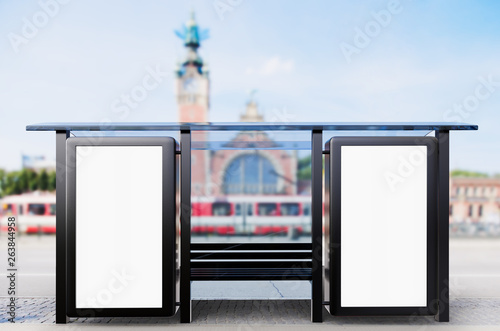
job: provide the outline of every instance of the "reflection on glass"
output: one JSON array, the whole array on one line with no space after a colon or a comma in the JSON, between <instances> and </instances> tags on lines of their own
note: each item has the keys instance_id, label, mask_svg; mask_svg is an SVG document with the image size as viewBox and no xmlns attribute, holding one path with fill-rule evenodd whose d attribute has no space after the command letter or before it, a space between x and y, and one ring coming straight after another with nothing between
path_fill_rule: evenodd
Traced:
<instances>
[{"instance_id":1,"label":"reflection on glass","mask_svg":"<svg viewBox=\"0 0 500 331\"><path fill-rule=\"evenodd\" d=\"M259 203L258 206L258 214L261 216L277 216L277 204L275 203Z\"/></svg>"},{"instance_id":2,"label":"reflection on glass","mask_svg":"<svg viewBox=\"0 0 500 331\"><path fill-rule=\"evenodd\" d=\"M195 132L192 137L193 141L192 162L192 208L191 229L193 242L280 242L295 241L310 242L311 222L310 212L311 204L310 151L305 149L310 143L310 135L293 134L287 131L286 135L272 132L227 132L223 134L210 132ZM299 143L297 149L290 147L292 142Z\"/></svg>"},{"instance_id":3,"label":"reflection on glass","mask_svg":"<svg viewBox=\"0 0 500 331\"><path fill-rule=\"evenodd\" d=\"M55 215L56 213L56 204L50 204L50 215Z\"/></svg>"},{"instance_id":4,"label":"reflection on glass","mask_svg":"<svg viewBox=\"0 0 500 331\"><path fill-rule=\"evenodd\" d=\"M229 216L231 213L231 205L228 203L214 203L212 206L212 215L215 216Z\"/></svg>"},{"instance_id":5,"label":"reflection on glass","mask_svg":"<svg viewBox=\"0 0 500 331\"><path fill-rule=\"evenodd\" d=\"M280 214L283 216L298 216L299 214L299 208L300 208L298 203L282 203L281 206L280 210Z\"/></svg>"},{"instance_id":6,"label":"reflection on glass","mask_svg":"<svg viewBox=\"0 0 500 331\"><path fill-rule=\"evenodd\" d=\"M46 208L44 204L28 204L28 210L29 215L39 215L37 216L43 215L45 214Z\"/></svg>"},{"instance_id":7,"label":"reflection on glass","mask_svg":"<svg viewBox=\"0 0 500 331\"><path fill-rule=\"evenodd\" d=\"M237 194L241 193L250 194L277 194L277 173L269 160L263 156L255 153L250 154L245 154L238 157L230 163L225 174L223 191L227 194Z\"/></svg>"}]
</instances>

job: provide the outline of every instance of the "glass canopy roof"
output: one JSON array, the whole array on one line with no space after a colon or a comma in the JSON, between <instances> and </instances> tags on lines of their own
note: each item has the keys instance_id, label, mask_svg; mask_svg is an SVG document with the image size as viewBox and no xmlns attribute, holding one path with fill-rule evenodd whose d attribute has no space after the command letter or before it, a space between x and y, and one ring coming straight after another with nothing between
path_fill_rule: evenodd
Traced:
<instances>
[{"instance_id":1,"label":"glass canopy roof","mask_svg":"<svg viewBox=\"0 0 500 331\"><path fill-rule=\"evenodd\" d=\"M253 131L257 130L262 131L303 131L318 130L339 131L376 131L399 130L407 131L422 130L430 131L439 130L477 130L478 126L473 124L461 123L435 122L306 122L272 123L216 122L196 123L141 122L123 122L101 123L97 122L79 123L64 122L58 123L44 123L29 125L26 128L27 131L177 131L181 130L202 131Z\"/></svg>"}]
</instances>

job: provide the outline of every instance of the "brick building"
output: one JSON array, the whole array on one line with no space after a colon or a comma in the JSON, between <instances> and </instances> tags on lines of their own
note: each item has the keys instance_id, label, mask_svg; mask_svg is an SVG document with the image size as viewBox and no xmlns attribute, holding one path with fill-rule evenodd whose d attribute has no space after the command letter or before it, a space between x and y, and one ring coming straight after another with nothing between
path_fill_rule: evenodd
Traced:
<instances>
[{"instance_id":1,"label":"brick building","mask_svg":"<svg viewBox=\"0 0 500 331\"><path fill-rule=\"evenodd\" d=\"M500 224L500 178L480 178L458 177L452 177L450 181L450 223L487 223Z\"/></svg>"},{"instance_id":2,"label":"brick building","mask_svg":"<svg viewBox=\"0 0 500 331\"><path fill-rule=\"evenodd\" d=\"M202 148L210 138L210 133L197 133L193 135L192 172L192 191L194 196L219 196L233 194L244 194L267 195L278 194L292 195L297 193L296 185L297 159L296 155L285 150L273 149L264 150L255 148L264 146L279 148L279 144L272 140L265 132L235 132L234 137L214 148ZM182 38L187 52L185 58L177 65L176 74L175 91L180 122L209 122L210 88L209 70L198 52L204 34L199 28L192 13L182 32L177 32L178 36ZM257 104L251 97L240 117L240 122L263 122L264 118L259 112Z\"/></svg>"}]
</instances>

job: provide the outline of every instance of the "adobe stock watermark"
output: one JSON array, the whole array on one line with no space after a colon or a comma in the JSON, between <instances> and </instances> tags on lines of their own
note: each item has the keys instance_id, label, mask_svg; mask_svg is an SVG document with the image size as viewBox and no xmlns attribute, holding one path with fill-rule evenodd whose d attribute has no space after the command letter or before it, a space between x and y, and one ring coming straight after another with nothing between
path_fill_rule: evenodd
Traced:
<instances>
[{"instance_id":1,"label":"adobe stock watermark","mask_svg":"<svg viewBox=\"0 0 500 331\"><path fill-rule=\"evenodd\" d=\"M111 111L119 116L120 121L126 119L130 114L132 110L137 108L139 104L146 100L150 92L158 88L169 75L170 71L162 71L159 65L156 65L154 69L150 66L146 66L146 73L143 77L140 83L131 88L128 93L123 93L111 103ZM104 119L100 122L109 122L109 119Z\"/></svg>"},{"instance_id":2,"label":"adobe stock watermark","mask_svg":"<svg viewBox=\"0 0 500 331\"><path fill-rule=\"evenodd\" d=\"M113 269L111 272L112 277L109 280L106 288L101 289L94 297L88 297L85 302L86 306L98 308L107 306L112 302L114 297L125 290L129 285L131 281L135 280L135 276L128 274L125 269L122 269L120 273Z\"/></svg>"},{"instance_id":3,"label":"adobe stock watermark","mask_svg":"<svg viewBox=\"0 0 500 331\"><path fill-rule=\"evenodd\" d=\"M390 0L387 4L386 8L378 11L372 11L371 14L372 19L365 23L363 29L358 26L354 28L355 34L351 43L341 42L339 46L342 53L348 64L352 62L352 56L360 53L371 44L372 40L380 35L384 28L387 28L392 21L393 17L399 14L403 11L403 7L399 0Z\"/></svg>"},{"instance_id":4,"label":"adobe stock watermark","mask_svg":"<svg viewBox=\"0 0 500 331\"><path fill-rule=\"evenodd\" d=\"M111 103L111 111L113 114L112 118L106 117L102 118L99 122L102 131L113 130L113 118L117 116L119 120L124 120L128 118L133 110L137 108L140 104L145 101L151 91L155 90L164 82L165 78L169 76L170 72L168 71L162 71L159 65L156 65L154 69L150 66L145 68L146 73L142 78L139 84L137 84L130 89L128 93L123 93ZM93 149L91 146L80 146L77 151L77 155L80 156L80 160L92 153ZM92 136L89 137L90 142L95 143L101 142L104 136L100 135ZM73 171L75 169L69 169L69 166L67 172Z\"/></svg>"},{"instance_id":5,"label":"adobe stock watermark","mask_svg":"<svg viewBox=\"0 0 500 331\"><path fill-rule=\"evenodd\" d=\"M278 126L281 124L287 124L291 122L296 118L296 114L292 113L289 113L286 106L284 106L280 108L282 109L276 109L276 108L272 110L272 114L270 120L267 122Z\"/></svg>"},{"instance_id":6,"label":"adobe stock watermark","mask_svg":"<svg viewBox=\"0 0 500 331\"><path fill-rule=\"evenodd\" d=\"M474 112L478 109L480 103L488 99L496 92L498 87L500 87L500 81L495 81L493 75L489 74L487 78L480 76L476 78L479 82L476 86L473 93L465 97L461 103L455 103L452 108L446 110L443 115L443 119L446 121L450 121L459 122L467 118Z\"/></svg>"},{"instance_id":7,"label":"adobe stock watermark","mask_svg":"<svg viewBox=\"0 0 500 331\"><path fill-rule=\"evenodd\" d=\"M221 21L223 21L224 20L225 16L228 12L232 12L244 2L244 0L214 0L212 4L214 9L218 16Z\"/></svg>"},{"instance_id":8,"label":"adobe stock watermark","mask_svg":"<svg viewBox=\"0 0 500 331\"><path fill-rule=\"evenodd\" d=\"M102 131L113 131L113 120L116 116L119 120L124 120L130 116L132 110L137 108L148 96L150 92L158 88L171 73L168 71L162 71L158 63L155 67L147 66L145 70L146 72L139 83L132 87L128 93L123 93L111 103L111 110L113 116L101 118L99 122ZM61 163L56 163L57 174L58 180L62 180L63 175L73 172L80 162L86 157L90 155L94 149L90 146L79 146L75 153L80 157L76 157L77 162L74 167ZM96 144L104 139L104 135L98 134L88 136L89 142Z\"/></svg>"},{"instance_id":9,"label":"adobe stock watermark","mask_svg":"<svg viewBox=\"0 0 500 331\"><path fill-rule=\"evenodd\" d=\"M23 17L22 22L23 22L20 33L21 34L12 32L8 33L7 38L8 38L12 48L16 54L20 52L20 47L27 44L39 34L40 30L46 27L52 19L58 15L62 7L70 2L72 0L40 0L38 3L41 9L37 11L29 18Z\"/></svg>"},{"instance_id":10,"label":"adobe stock watermark","mask_svg":"<svg viewBox=\"0 0 500 331\"><path fill-rule=\"evenodd\" d=\"M272 113L269 121L265 121L271 124L277 128L278 129L279 129L280 126L288 124L292 122L296 118L296 114L288 112L287 108L288 107L284 106L280 108L275 108L271 111ZM271 139L275 138L275 133L277 130L275 130L268 132L268 136L270 140Z\"/></svg>"},{"instance_id":11,"label":"adobe stock watermark","mask_svg":"<svg viewBox=\"0 0 500 331\"><path fill-rule=\"evenodd\" d=\"M225 169L220 170L215 180L212 180L205 184L205 188L201 192L197 192L200 196L204 197L208 197L212 196L213 192L220 191L224 191L225 178L231 177L240 171L238 167L232 167L228 164ZM267 122L278 128L282 125L290 123L292 119L296 118L296 115L288 112L286 107L282 107L281 109L273 109L271 119ZM244 148L245 152L240 155L250 155L257 158L262 155L258 153L258 148ZM273 140L276 130L271 131L267 132L267 137L270 141Z\"/></svg>"},{"instance_id":12,"label":"adobe stock watermark","mask_svg":"<svg viewBox=\"0 0 500 331\"><path fill-rule=\"evenodd\" d=\"M396 169L392 171L387 171L384 173L384 177L391 191L394 192L396 191L398 185L405 182L407 178L408 178L414 174L416 169L427 161L427 153L426 148L414 148L407 157L400 156L398 157L399 163Z\"/></svg>"},{"instance_id":13,"label":"adobe stock watermark","mask_svg":"<svg viewBox=\"0 0 500 331\"><path fill-rule=\"evenodd\" d=\"M441 290L442 296L431 300L430 307L430 311L428 312L426 308L419 308L418 313L414 313L409 316L409 325L413 325L422 324L417 330L426 330L429 326L429 324L434 325L435 321L434 316L421 316L429 313L436 316L439 312L439 304L441 299L443 300L442 304L445 304L449 306L451 296L452 297L457 297L462 295L462 290L466 289L466 287L459 284L458 279L455 277L452 282L452 278L445 280L446 288Z\"/></svg>"}]
</instances>

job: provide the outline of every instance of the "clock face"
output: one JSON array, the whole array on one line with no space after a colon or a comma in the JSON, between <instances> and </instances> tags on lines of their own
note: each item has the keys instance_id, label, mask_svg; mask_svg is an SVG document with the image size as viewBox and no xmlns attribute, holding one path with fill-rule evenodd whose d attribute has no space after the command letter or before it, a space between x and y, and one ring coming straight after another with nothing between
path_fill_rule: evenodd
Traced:
<instances>
[{"instance_id":1,"label":"clock face","mask_svg":"<svg viewBox=\"0 0 500 331\"><path fill-rule=\"evenodd\" d=\"M185 90L186 91L190 93L194 93L198 91L198 81L193 78L188 78L184 81L183 86Z\"/></svg>"}]
</instances>

